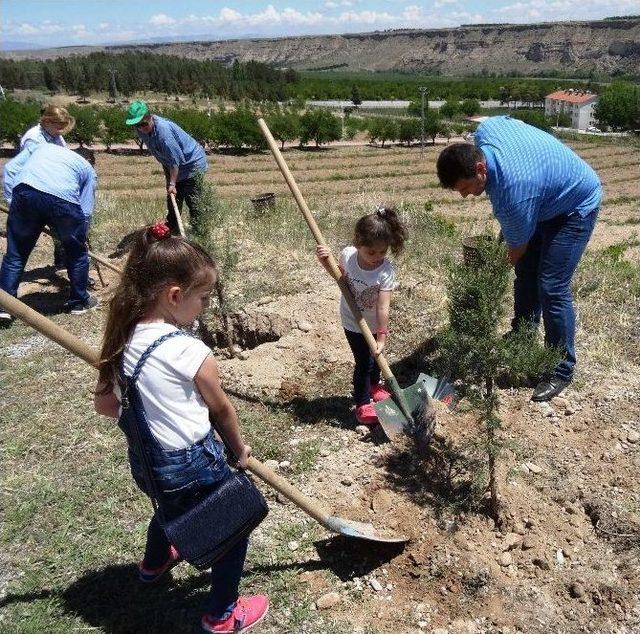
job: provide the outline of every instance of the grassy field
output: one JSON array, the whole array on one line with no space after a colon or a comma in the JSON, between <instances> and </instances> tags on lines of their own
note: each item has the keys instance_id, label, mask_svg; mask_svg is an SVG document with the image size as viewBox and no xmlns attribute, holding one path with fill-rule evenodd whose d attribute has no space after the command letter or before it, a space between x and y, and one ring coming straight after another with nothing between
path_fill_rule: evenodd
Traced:
<instances>
[{"instance_id":1,"label":"grassy field","mask_svg":"<svg viewBox=\"0 0 640 634\"><path fill-rule=\"evenodd\" d=\"M129 478L123 439L115 423L94 414L91 405L94 371L19 322L0 334L0 477L1 481L0 626L1 632L195 632L208 577L182 565L175 571L173 584L140 589L134 565L142 550L150 507ZM274 609L261 631L274 633L419 632L452 625L460 615L476 620L477 632L512 632L513 617L473 609L499 592L506 607L510 581L488 567L495 580L486 592L479 571L461 583L458 596L449 587L443 547L457 552L447 522L463 524L488 547L495 531L471 512L466 519L445 502L436 518L435 504L421 502L424 521L433 538L419 574L408 574L417 563L333 539L302 513L270 495L271 515L254 534L242 590L268 592ZM355 147L342 147L311 151L287 150L284 156L334 250L349 242L354 220L381 202L397 204L412 234L405 254L397 262L401 284L394 300L391 359L409 358L444 319L444 261L459 254L461 237L492 226L489 203L484 197L467 201L438 187L435 172L436 149ZM640 160L637 146L587 143L575 149L597 169L605 184L605 197L598 225L575 281L579 315L578 351L581 365L575 389L580 398L604 400L606 392L594 388L640 373ZM326 294L330 323L335 297L313 257L313 242L269 153L240 156L212 154L206 180L214 186L220 201L216 242L219 255L238 255L227 285L233 307L241 308L275 298L300 308L316 293ZM348 406L350 364L346 354L319 371L311 361L307 378L316 393L314 398L233 398L256 457L291 462L284 474L305 491L346 508L357 501L356 483L333 490L335 478L369 479L373 463L378 469L388 446L359 442ZM92 232L93 249L110 254L124 235L165 215L162 173L157 163L147 156L98 154L99 194ZM104 310L73 318L61 312L65 282L62 274L50 279L43 268L51 258L51 243L43 236L30 261L21 297L91 345L99 345ZM524 426L514 437L515 454L549 455L549 465L560 464L562 454L553 438L548 447ZM637 513L640 508L632 466L615 483L627 511ZM505 406L517 422L527 408L525 391L504 390ZM276 210L257 213L249 199L263 192L276 192ZM329 590L340 593L340 604L329 610L316 609L315 600ZM638 395L627 397L624 421L639 420ZM387 576L394 590L372 591L367 575ZM338 333L332 345L318 338L318 357L343 345ZM554 496L529 480L520 485L546 501ZM396 495L409 499L407 484L388 479ZM335 476L356 455L360 471ZM589 466L598 468L600 453L578 447L591 455ZM518 631L583 631L571 626ZM589 631L614 632L629 620ZM255 368L242 379L249 383L258 379ZM575 608L589 623L588 605ZM96 291L104 302L109 288ZM112 289L116 277L105 271ZM429 614L425 603L440 607Z\"/></svg>"}]
</instances>

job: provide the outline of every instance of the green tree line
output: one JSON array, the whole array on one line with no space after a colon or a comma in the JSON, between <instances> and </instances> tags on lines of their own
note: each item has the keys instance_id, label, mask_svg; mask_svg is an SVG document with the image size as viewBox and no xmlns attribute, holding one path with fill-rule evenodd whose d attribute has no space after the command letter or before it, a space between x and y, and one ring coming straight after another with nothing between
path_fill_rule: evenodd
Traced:
<instances>
[{"instance_id":1,"label":"green tree line","mask_svg":"<svg viewBox=\"0 0 640 634\"><path fill-rule=\"evenodd\" d=\"M230 67L215 61L202 61L182 57L132 51L118 54L96 52L86 56L74 56L45 60L22 60L0 59L0 83L6 89L45 89L49 91L85 95L95 91L128 96L136 92L148 90L174 94L201 95L207 97L220 97L232 100L250 99L257 100L284 100L288 97L287 85L297 80L297 74L292 70L281 71L264 64L252 61L245 63L234 62Z\"/></svg>"},{"instance_id":2,"label":"green tree line","mask_svg":"<svg viewBox=\"0 0 640 634\"><path fill-rule=\"evenodd\" d=\"M588 80L580 81L555 78L543 79L529 79L513 77L478 77L450 78L433 76L406 75L398 73L349 73L337 71L326 72L301 72L299 81L288 86L290 96L306 99L337 99L350 101L355 92L359 100L412 100L417 98L419 86L424 86L428 92L428 100L454 100L461 101L467 99L490 100L498 100L504 103L519 101L533 105L542 102L547 94L559 89L575 88L586 89L598 92L600 85Z\"/></svg>"}]
</instances>

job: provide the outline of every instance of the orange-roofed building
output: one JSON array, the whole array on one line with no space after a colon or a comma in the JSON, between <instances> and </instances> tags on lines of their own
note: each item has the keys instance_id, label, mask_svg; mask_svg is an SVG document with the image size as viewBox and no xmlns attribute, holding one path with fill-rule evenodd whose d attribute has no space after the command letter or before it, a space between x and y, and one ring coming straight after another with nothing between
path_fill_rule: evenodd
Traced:
<instances>
[{"instance_id":1,"label":"orange-roofed building","mask_svg":"<svg viewBox=\"0 0 640 634\"><path fill-rule=\"evenodd\" d=\"M571 127L577 129L586 130L595 125L594 107L598 99L597 95L587 90L570 89L568 90L559 90L550 94L545 97L545 115L552 117L557 117L561 113L567 113L571 118Z\"/></svg>"}]
</instances>

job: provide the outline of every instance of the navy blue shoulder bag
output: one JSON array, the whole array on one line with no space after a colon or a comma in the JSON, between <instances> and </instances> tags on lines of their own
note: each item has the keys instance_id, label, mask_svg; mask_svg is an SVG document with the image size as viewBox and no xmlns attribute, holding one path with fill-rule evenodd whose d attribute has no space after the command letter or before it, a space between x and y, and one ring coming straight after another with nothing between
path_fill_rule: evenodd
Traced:
<instances>
[{"instance_id":1,"label":"navy blue shoulder bag","mask_svg":"<svg viewBox=\"0 0 640 634\"><path fill-rule=\"evenodd\" d=\"M141 397L136 384L142 366L156 347L173 336L188 334L178 330L160 337L147 349L138 362L132 376L126 377L121 364L120 379L122 386L122 411L119 423L126 433L130 448L140 457L145 483L160 524L167 538L175 547L182 558L201 570L209 568L242 539L248 536L262 521L268 513L268 507L264 498L251 479L242 471L231 469L231 476L226 479L213 491L177 518L166 520L162 508L162 497L153 476L151 451L143 439L150 432Z\"/></svg>"}]
</instances>

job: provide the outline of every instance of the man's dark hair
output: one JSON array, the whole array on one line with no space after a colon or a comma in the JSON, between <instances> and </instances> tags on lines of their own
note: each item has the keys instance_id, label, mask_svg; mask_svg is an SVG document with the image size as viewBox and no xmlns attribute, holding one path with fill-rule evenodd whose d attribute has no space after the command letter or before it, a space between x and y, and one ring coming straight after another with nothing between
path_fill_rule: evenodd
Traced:
<instances>
[{"instance_id":1,"label":"man's dark hair","mask_svg":"<svg viewBox=\"0 0 640 634\"><path fill-rule=\"evenodd\" d=\"M474 145L469 143L454 143L443 150L440 154L437 161L437 173L441 186L447 189L453 189L458 181L465 178L473 178L476 174L476 164L480 161L484 160L484 155L481 150Z\"/></svg>"}]
</instances>

